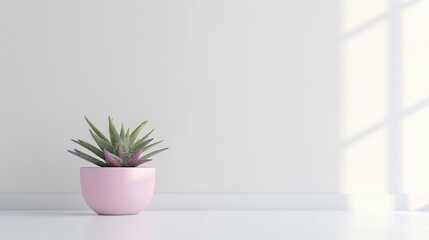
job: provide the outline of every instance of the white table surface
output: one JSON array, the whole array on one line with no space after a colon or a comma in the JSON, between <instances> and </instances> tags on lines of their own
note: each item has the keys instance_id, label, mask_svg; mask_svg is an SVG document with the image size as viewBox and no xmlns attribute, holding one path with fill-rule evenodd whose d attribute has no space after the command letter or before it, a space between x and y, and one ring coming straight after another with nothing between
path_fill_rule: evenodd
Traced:
<instances>
[{"instance_id":1,"label":"white table surface","mask_svg":"<svg viewBox=\"0 0 429 240\"><path fill-rule=\"evenodd\" d=\"M429 212L389 212L379 213L335 211L143 211L139 215L129 216L98 216L90 212L26 212L6 211L0 213L0 240L26 239L33 240L55 240L78 239L93 240L97 239L110 240L123 240L146 239L173 240L184 239L189 240L214 239L218 240L225 239L243 240L256 239L327 240L373 240L377 239L420 240L429 240Z\"/></svg>"}]
</instances>

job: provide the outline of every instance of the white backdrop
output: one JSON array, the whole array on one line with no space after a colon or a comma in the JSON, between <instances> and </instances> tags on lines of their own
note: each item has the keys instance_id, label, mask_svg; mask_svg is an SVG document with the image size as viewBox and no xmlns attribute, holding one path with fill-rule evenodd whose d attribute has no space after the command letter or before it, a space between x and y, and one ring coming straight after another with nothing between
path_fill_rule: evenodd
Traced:
<instances>
[{"instance_id":1,"label":"white backdrop","mask_svg":"<svg viewBox=\"0 0 429 240\"><path fill-rule=\"evenodd\" d=\"M429 167L420 156L429 156L423 145L426 137L415 138L423 131L415 121L423 123L429 116L423 102L418 109L423 115L412 120L411 129L404 127L400 116L407 106L400 107L402 82L406 77L407 62L395 54L414 44L412 39L422 39L427 33L410 29L424 16L424 9L429 9L424 1L412 16L400 31L394 26L404 16L387 11L399 11L399 6L381 1L360 1L364 6L352 6L359 1L311 0L268 1L210 0L144 0L96 0L60 1L0 0L0 193L79 193L79 167L91 165L65 152L77 146L69 138L91 139L82 115L87 115L99 127L107 131L107 115L112 116L116 123L135 127L142 119L151 121L147 129L156 128L154 136L165 140L164 145L170 147L168 151L157 156L151 165L157 168L156 192L161 193L333 193L426 191L429 187L429 179L424 173ZM428 182L422 181L416 188L411 174L408 181L401 179L409 175L401 170L412 172L417 169ZM421 92L421 99L406 98L418 102L428 95L428 86L421 80L410 85ZM410 42L396 42L395 34L411 35ZM373 15L361 17L360 8ZM427 45L422 44L416 53L427 50ZM413 60L413 49L406 51ZM423 63L428 60L422 55L419 61ZM403 164L408 156L410 164Z\"/></svg>"}]
</instances>

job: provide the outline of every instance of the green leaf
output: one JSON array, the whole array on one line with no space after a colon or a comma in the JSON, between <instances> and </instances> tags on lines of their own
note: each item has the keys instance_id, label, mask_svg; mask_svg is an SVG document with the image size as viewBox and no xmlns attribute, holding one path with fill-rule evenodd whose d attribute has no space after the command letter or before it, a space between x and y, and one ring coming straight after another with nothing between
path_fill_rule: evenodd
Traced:
<instances>
[{"instance_id":1,"label":"green leaf","mask_svg":"<svg viewBox=\"0 0 429 240\"><path fill-rule=\"evenodd\" d=\"M143 142L138 145L135 145L128 154L127 157L128 158L134 155L134 153L143 147L144 147L150 143L153 139L148 139L150 140L147 140Z\"/></svg>"},{"instance_id":2,"label":"green leaf","mask_svg":"<svg viewBox=\"0 0 429 240\"><path fill-rule=\"evenodd\" d=\"M106 149L109 151L114 151L113 145L112 147L110 143L111 142L105 141L105 140L101 138L97 135L90 129L89 130L91 135L99 147L99 148L103 150Z\"/></svg>"},{"instance_id":3,"label":"green leaf","mask_svg":"<svg viewBox=\"0 0 429 240\"><path fill-rule=\"evenodd\" d=\"M120 133L120 137L123 141L124 140L125 132L124 131L124 127L122 123Z\"/></svg>"},{"instance_id":4,"label":"green leaf","mask_svg":"<svg viewBox=\"0 0 429 240\"><path fill-rule=\"evenodd\" d=\"M102 159L104 159L104 155L103 152L96 147L89 143L78 139L79 140L70 139L74 142L78 144L87 149Z\"/></svg>"},{"instance_id":5,"label":"green leaf","mask_svg":"<svg viewBox=\"0 0 429 240\"><path fill-rule=\"evenodd\" d=\"M91 128L97 135L98 136L104 140L108 142L109 142L109 139L98 130L86 116L84 116L84 117L88 124Z\"/></svg>"},{"instance_id":6,"label":"green leaf","mask_svg":"<svg viewBox=\"0 0 429 240\"><path fill-rule=\"evenodd\" d=\"M164 149L160 149L147 154L140 158L141 159L147 159L152 156L168 149L169 148L162 148Z\"/></svg>"},{"instance_id":7,"label":"green leaf","mask_svg":"<svg viewBox=\"0 0 429 240\"><path fill-rule=\"evenodd\" d=\"M127 139L126 138L122 144L125 154L128 153L131 148L130 149L130 145Z\"/></svg>"},{"instance_id":8,"label":"green leaf","mask_svg":"<svg viewBox=\"0 0 429 240\"><path fill-rule=\"evenodd\" d=\"M128 127L128 130L127 130L123 139L124 146L125 145L127 145L128 147L129 143L129 138L130 130Z\"/></svg>"},{"instance_id":9,"label":"green leaf","mask_svg":"<svg viewBox=\"0 0 429 240\"><path fill-rule=\"evenodd\" d=\"M156 142L152 144L148 145L145 147L143 152L148 150L153 147L163 142L163 140Z\"/></svg>"},{"instance_id":10,"label":"green leaf","mask_svg":"<svg viewBox=\"0 0 429 240\"><path fill-rule=\"evenodd\" d=\"M79 157L92 163L98 166L103 167L107 167L107 165L106 163L99 160L80 151L76 149L74 149L74 152L69 150L68 151L74 155Z\"/></svg>"},{"instance_id":11,"label":"green leaf","mask_svg":"<svg viewBox=\"0 0 429 240\"><path fill-rule=\"evenodd\" d=\"M130 130L128 127L126 134L125 135L125 139L129 139L130 135Z\"/></svg>"},{"instance_id":12,"label":"green leaf","mask_svg":"<svg viewBox=\"0 0 429 240\"><path fill-rule=\"evenodd\" d=\"M131 133L130 138L130 143L134 143L134 142L141 130L145 125L148 121L145 121L143 122Z\"/></svg>"},{"instance_id":13,"label":"green leaf","mask_svg":"<svg viewBox=\"0 0 429 240\"><path fill-rule=\"evenodd\" d=\"M112 146L115 150L116 148L119 144L121 141L121 139L113 123L113 119L109 117L109 130L110 138L112 145Z\"/></svg>"},{"instance_id":14,"label":"green leaf","mask_svg":"<svg viewBox=\"0 0 429 240\"><path fill-rule=\"evenodd\" d=\"M142 138L137 141L134 145L139 145L140 144L148 138L155 129L153 129Z\"/></svg>"},{"instance_id":15,"label":"green leaf","mask_svg":"<svg viewBox=\"0 0 429 240\"><path fill-rule=\"evenodd\" d=\"M142 141L146 140L151 134L152 133L153 133L155 129L152 129L150 132L145 135L142 139Z\"/></svg>"}]
</instances>

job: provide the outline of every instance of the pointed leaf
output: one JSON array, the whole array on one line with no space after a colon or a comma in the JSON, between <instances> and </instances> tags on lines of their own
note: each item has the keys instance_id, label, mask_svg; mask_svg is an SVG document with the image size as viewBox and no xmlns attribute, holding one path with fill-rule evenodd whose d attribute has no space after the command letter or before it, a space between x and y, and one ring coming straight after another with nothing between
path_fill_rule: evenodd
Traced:
<instances>
[{"instance_id":1,"label":"pointed leaf","mask_svg":"<svg viewBox=\"0 0 429 240\"><path fill-rule=\"evenodd\" d=\"M121 160L116 156L109 152L105 149L103 152L108 166L111 167L120 167L121 165Z\"/></svg>"},{"instance_id":2,"label":"pointed leaf","mask_svg":"<svg viewBox=\"0 0 429 240\"><path fill-rule=\"evenodd\" d=\"M120 136L121 140L124 140L125 132L124 133L124 128L123 124L121 125Z\"/></svg>"},{"instance_id":3,"label":"pointed leaf","mask_svg":"<svg viewBox=\"0 0 429 240\"><path fill-rule=\"evenodd\" d=\"M102 151L96 147L89 143L82 140L77 139L79 140L70 139L74 142L89 150L90 151L95 154L99 157L103 159L104 157L104 155Z\"/></svg>"},{"instance_id":4,"label":"pointed leaf","mask_svg":"<svg viewBox=\"0 0 429 240\"><path fill-rule=\"evenodd\" d=\"M90 162L98 166L102 167L106 167L107 165L107 164L99 160L84 153L79 151L76 149L74 149L75 151L68 150L68 152L72 153L72 154Z\"/></svg>"},{"instance_id":5,"label":"pointed leaf","mask_svg":"<svg viewBox=\"0 0 429 240\"><path fill-rule=\"evenodd\" d=\"M153 160L151 159L138 159L136 160L127 162L127 166L130 167L136 167L142 164Z\"/></svg>"},{"instance_id":6,"label":"pointed leaf","mask_svg":"<svg viewBox=\"0 0 429 240\"><path fill-rule=\"evenodd\" d=\"M153 139L154 138L147 140L143 142L138 145L134 146L129 153L129 156L128 157L132 156L132 154L133 156L135 152L142 148L143 148L150 143Z\"/></svg>"},{"instance_id":7,"label":"pointed leaf","mask_svg":"<svg viewBox=\"0 0 429 240\"><path fill-rule=\"evenodd\" d=\"M146 151L155 146L163 142L163 140L156 142L152 144L147 145L144 149L144 151Z\"/></svg>"},{"instance_id":8,"label":"pointed leaf","mask_svg":"<svg viewBox=\"0 0 429 240\"><path fill-rule=\"evenodd\" d=\"M131 133L130 138L130 143L134 143L134 142L141 130L146 124L148 122L147 120L143 122Z\"/></svg>"},{"instance_id":9,"label":"pointed leaf","mask_svg":"<svg viewBox=\"0 0 429 240\"><path fill-rule=\"evenodd\" d=\"M140 144L147 139L150 135L155 129L153 129L148 133L144 136L144 137L140 139L134 144L135 146Z\"/></svg>"},{"instance_id":10,"label":"pointed leaf","mask_svg":"<svg viewBox=\"0 0 429 240\"><path fill-rule=\"evenodd\" d=\"M152 133L153 133L155 129L152 129L150 132L145 135L142 139L142 141L146 140L151 134Z\"/></svg>"},{"instance_id":11,"label":"pointed leaf","mask_svg":"<svg viewBox=\"0 0 429 240\"><path fill-rule=\"evenodd\" d=\"M164 149L160 149L147 154L140 158L141 159L146 159L152 156L168 149L169 148L162 148Z\"/></svg>"},{"instance_id":12,"label":"pointed leaf","mask_svg":"<svg viewBox=\"0 0 429 240\"><path fill-rule=\"evenodd\" d=\"M145 146L141 146L138 150L134 152L134 154L130 157L129 161L134 161L139 159L140 157L140 156L144 150L145 148Z\"/></svg>"},{"instance_id":13,"label":"pointed leaf","mask_svg":"<svg viewBox=\"0 0 429 240\"><path fill-rule=\"evenodd\" d=\"M105 141L105 140L101 138L97 135L90 129L89 130L91 135L99 147L99 148L103 150L104 149L106 149L110 151L114 149L112 147L110 143L111 142Z\"/></svg>"},{"instance_id":14,"label":"pointed leaf","mask_svg":"<svg viewBox=\"0 0 429 240\"><path fill-rule=\"evenodd\" d=\"M129 139L130 133L130 129L128 128L125 135L125 139L129 138L127 139Z\"/></svg>"},{"instance_id":15,"label":"pointed leaf","mask_svg":"<svg viewBox=\"0 0 429 240\"><path fill-rule=\"evenodd\" d=\"M131 148L131 145L129 139L130 130L129 127L124 137L123 142L123 146L126 153L128 153Z\"/></svg>"},{"instance_id":16,"label":"pointed leaf","mask_svg":"<svg viewBox=\"0 0 429 240\"><path fill-rule=\"evenodd\" d=\"M113 119L109 117L109 129L110 139L113 147L116 149L121 140L119 134L116 129L113 123Z\"/></svg>"},{"instance_id":17,"label":"pointed leaf","mask_svg":"<svg viewBox=\"0 0 429 240\"><path fill-rule=\"evenodd\" d=\"M101 133L102 132L98 130L86 116L84 116L84 117L88 124L91 128L97 135L98 136L104 140L108 142L109 142L109 139Z\"/></svg>"}]
</instances>

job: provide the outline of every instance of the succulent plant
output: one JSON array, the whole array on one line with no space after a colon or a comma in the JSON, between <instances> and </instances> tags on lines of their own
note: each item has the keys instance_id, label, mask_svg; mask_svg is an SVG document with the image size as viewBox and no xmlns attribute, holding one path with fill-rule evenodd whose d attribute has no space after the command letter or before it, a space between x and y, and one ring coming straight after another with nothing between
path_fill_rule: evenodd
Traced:
<instances>
[{"instance_id":1,"label":"succulent plant","mask_svg":"<svg viewBox=\"0 0 429 240\"><path fill-rule=\"evenodd\" d=\"M94 124L85 116L85 119L90 127L90 133L98 147L97 147L85 141L78 139L77 140L71 139L74 142L85 148L97 156L97 158L75 149L74 151L68 150L70 153L101 167L136 167L144 163L151 161L150 157L168 149L167 147L144 154L148 150L161 143L163 141L158 141L154 143L150 144L154 138L148 139L154 129L152 130L143 137L138 140L138 135L145 125L146 125L147 121L142 122L134 131L130 132L129 127L126 132L123 125L122 125L119 133L113 123L113 119L109 117L108 119L109 125L109 138L108 138L96 128Z\"/></svg>"}]
</instances>

